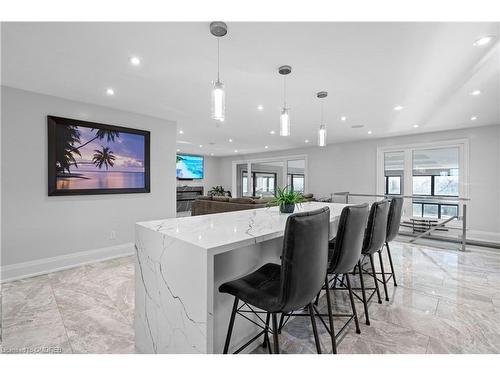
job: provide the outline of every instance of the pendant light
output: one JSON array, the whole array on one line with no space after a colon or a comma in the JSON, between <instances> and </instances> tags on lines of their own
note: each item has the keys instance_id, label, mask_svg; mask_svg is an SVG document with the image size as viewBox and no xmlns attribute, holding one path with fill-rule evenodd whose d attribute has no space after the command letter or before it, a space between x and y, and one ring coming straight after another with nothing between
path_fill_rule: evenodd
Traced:
<instances>
[{"instance_id":1,"label":"pendant light","mask_svg":"<svg viewBox=\"0 0 500 375\"><path fill-rule=\"evenodd\" d=\"M326 138L327 134L326 127L323 120L323 100L321 100L321 119L320 126L318 132L318 146L322 147L326 146ZM326 91L322 91L317 93L317 98L319 99L323 99L327 97L328 93Z\"/></svg>"},{"instance_id":2,"label":"pendant light","mask_svg":"<svg viewBox=\"0 0 500 375\"><path fill-rule=\"evenodd\" d=\"M280 136L290 136L290 110L286 104L286 75L290 74L292 69L290 65L284 65L279 68L279 74L283 75L284 79L284 104L281 110L280 119Z\"/></svg>"},{"instance_id":3,"label":"pendant light","mask_svg":"<svg viewBox=\"0 0 500 375\"><path fill-rule=\"evenodd\" d=\"M225 93L224 84L220 80L220 61L219 46L220 38L227 34L227 25L223 22L217 21L210 24L210 30L211 34L217 37L217 81L213 85L211 96L211 115L212 119L217 120L223 122L225 118Z\"/></svg>"}]
</instances>

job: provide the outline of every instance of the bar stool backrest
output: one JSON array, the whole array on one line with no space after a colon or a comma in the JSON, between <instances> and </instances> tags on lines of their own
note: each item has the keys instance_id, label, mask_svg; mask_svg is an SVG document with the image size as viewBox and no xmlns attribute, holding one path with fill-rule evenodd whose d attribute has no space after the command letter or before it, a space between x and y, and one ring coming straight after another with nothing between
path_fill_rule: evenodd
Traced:
<instances>
[{"instance_id":1,"label":"bar stool backrest","mask_svg":"<svg viewBox=\"0 0 500 375\"><path fill-rule=\"evenodd\" d=\"M287 312L302 308L310 303L321 289L325 280L328 261L329 224L330 211L328 206L318 210L290 215L286 224L282 256L280 302L283 311Z\"/></svg>"},{"instance_id":2,"label":"bar stool backrest","mask_svg":"<svg viewBox=\"0 0 500 375\"><path fill-rule=\"evenodd\" d=\"M388 217L387 235L386 242L392 241L398 234L401 220L403 203L403 198L399 197L393 197L391 200Z\"/></svg>"},{"instance_id":3,"label":"bar stool backrest","mask_svg":"<svg viewBox=\"0 0 500 375\"><path fill-rule=\"evenodd\" d=\"M380 250L386 241L387 227L388 215L390 203L388 199L385 199L372 204L365 233L362 251L363 254L373 254Z\"/></svg>"},{"instance_id":4,"label":"bar stool backrest","mask_svg":"<svg viewBox=\"0 0 500 375\"><path fill-rule=\"evenodd\" d=\"M366 203L360 205L344 207L341 214L337 234L335 240L335 246L331 260L328 269L328 274L342 274L351 272L360 259L364 235L369 213L369 205Z\"/></svg>"}]
</instances>

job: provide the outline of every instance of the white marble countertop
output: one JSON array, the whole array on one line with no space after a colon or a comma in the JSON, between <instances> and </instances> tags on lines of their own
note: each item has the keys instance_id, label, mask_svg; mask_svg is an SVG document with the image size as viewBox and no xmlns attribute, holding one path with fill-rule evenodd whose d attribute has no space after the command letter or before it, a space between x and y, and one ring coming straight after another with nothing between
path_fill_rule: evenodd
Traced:
<instances>
[{"instance_id":1,"label":"white marble countertop","mask_svg":"<svg viewBox=\"0 0 500 375\"><path fill-rule=\"evenodd\" d=\"M281 214L277 207L264 208L190 217L184 217L136 223L138 225L150 229L177 240L184 241L210 251L225 251L283 236L287 218L290 214ZM332 223L338 219L342 210L347 205L337 203L307 202L297 206L295 212L312 211L326 206L330 208L330 222Z\"/></svg>"}]
</instances>

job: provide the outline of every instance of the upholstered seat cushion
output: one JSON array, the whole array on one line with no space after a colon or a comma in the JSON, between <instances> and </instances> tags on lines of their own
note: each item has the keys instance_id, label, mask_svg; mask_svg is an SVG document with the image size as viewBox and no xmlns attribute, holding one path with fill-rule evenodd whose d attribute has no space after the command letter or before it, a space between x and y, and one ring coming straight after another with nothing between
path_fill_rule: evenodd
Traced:
<instances>
[{"instance_id":1,"label":"upholstered seat cushion","mask_svg":"<svg viewBox=\"0 0 500 375\"><path fill-rule=\"evenodd\" d=\"M224 283L219 288L220 292L230 294L251 305L269 312L280 312L279 302L280 290L280 282L281 266L277 264L268 263L263 266L254 272L238 279Z\"/></svg>"}]
</instances>

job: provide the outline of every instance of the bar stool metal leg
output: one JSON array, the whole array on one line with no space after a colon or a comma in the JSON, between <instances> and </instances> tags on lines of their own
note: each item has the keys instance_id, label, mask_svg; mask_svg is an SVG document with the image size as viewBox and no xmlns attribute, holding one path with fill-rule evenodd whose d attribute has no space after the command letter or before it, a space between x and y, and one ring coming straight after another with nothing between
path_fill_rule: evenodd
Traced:
<instances>
[{"instance_id":1,"label":"bar stool metal leg","mask_svg":"<svg viewBox=\"0 0 500 375\"><path fill-rule=\"evenodd\" d=\"M384 266L383 264L382 253L380 249L378 252L378 255L380 263L382 278L383 285L384 289L385 299L387 301L389 301L387 285L387 283L385 275Z\"/></svg>"},{"instance_id":2,"label":"bar stool metal leg","mask_svg":"<svg viewBox=\"0 0 500 375\"><path fill-rule=\"evenodd\" d=\"M386 242L386 244L387 252L390 264L392 275L393 283L396 288L397 285L396 277L395 274L392 259L390 249L388 242Z\"/></svg>"},{"instance_id":3,"label":"bar stool metal leg","mask_svg":"<svg viewBox=\"0 0 500 375\"><path fill-rule=\"evenodd\" d=\"M366 293L364 285L363 274L361 266L361 260L359 260L358 263L358 267L360 279L361 288L362 292L363 304L364 305L365 321L366 325L370 325L370 323L368 311L368 306L367 302Z\"/></svg>"},{"instance_id":4,"label":"bar stool metal leg","mask_svg":"<svg viewBox=\"0 0 500 375\"><path fill-rule=\"evenodd\" d=\"M370 254L369 257L372 270L372 275L374 280L376 292L379 304L383 304L382 303L380 292L378 285L378 284L375 267L372 254Z\"/></svg>"},{"instance_id":5,"label":"bar stool metal leg","mask_svg":"<svg viewBox=\"0 0 500 375\"><path fill-rule=\"evenodd\" d=\"M269 336L268 331L269 333L270 314L269 311L266 315L265 331L264 336L264 341L262 345L264 349L265 348L268 347L270 350L270 345Z\"/></svg>"},{"instance_id":6,"label":"bar stool metal leg","mask_svg":"<svg viewBox=\"0 0 500 375\"><path fill-rule=\"evenodd\" d=\"M232 311L229 325L225 343L223 353L226 354L228 353L228 350L232 333L233 328L237 309L239 300L239 298L235 297Z\"/></svg>"},{"instance_id":7,"label":"bar stool metal leg","mask_svg":"<svg viewBox=\"0 0 500 375\"><path fill-rule=\"evenodd\" d=\"M326 290L327 304L329 319L330 330L332 345L332 350L333 354L337 354L336 341L336 337L334 327L331 302L330 289L328 283L328 275L325 279L325 286Z\"/></svg>"},{"instance_id":8,"label":"bar stool metal leg","mask_svg":"<svg viewBox=\"0 0 500 375\"><path fill-rule=\"evenodd\" d=\"M281 334L281 331L283 327L284 321L284 319L286 315L285 313L281 313L280 321L278 327L278 334Z\"/></svg>"},{"instance_id":9,"label":"bar stool metal leg","mask_svg":"<svg viewBox=\"0 0 500 375\"><path fill-rule=\"evenodd\" d=\"M356 310L354 298L350 281L349 275L347 273L346 276L346 280L349 293L350 303L351 301L351 306L354 316L355 323L356 329L356 333L359 334L361 333L359 325L359 322Z\"/></svg>"},{"instance_id":10,"label":"bar stool metal leg","mask_svg":"<svg viewBox=\"0 0 500 375\"><path fill-rule=\"evenodd\" d=\"M280 353L279 349L278 332L277 317L277 313L272 313L272 322L273 328L272 326L273 333L274 353L274 354L278 354Z\"/></svg>"},{"instance_id":11,"label":"bar stool metal leg","mask_svg":"<svg viewBox=\"0 0 500 375\"><path fill-rule=\"evenodd\" d=\"M313 330L314 337L317 351L318 354L321 354L321 350L317 328L313 310L313 306L311 302L308 306L310 318L311 318L311 322Z\"/></svg>"}]
</instances>

